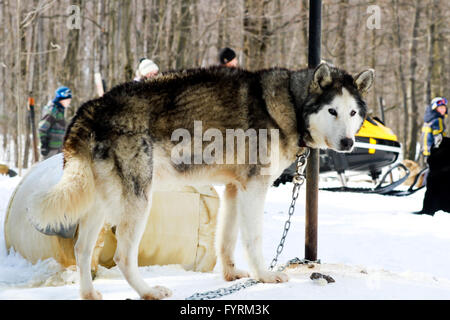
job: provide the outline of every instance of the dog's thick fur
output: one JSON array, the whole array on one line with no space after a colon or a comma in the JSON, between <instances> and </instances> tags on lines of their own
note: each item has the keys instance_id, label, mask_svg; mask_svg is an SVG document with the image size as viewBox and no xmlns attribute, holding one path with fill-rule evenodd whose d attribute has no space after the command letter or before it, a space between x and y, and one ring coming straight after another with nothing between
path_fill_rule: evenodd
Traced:
<instances>
[{"instance_id":1,"label":"dog's thick fur","mask_svg":"<svg viewBox=\"0 0 450 320\"><path fill-rule=\"evenodd\" d=\"M373 81L373 70L367 70L354 77L339 69L323 64L314 70L291 71L284 69L274 69L252 72L239 69L217 68L191 70L168 73L146 83L127 83L114 88L101 98L87 102L79 108L68 129L64 144L64 173L61 181L48 194L35 194L40 201L39 207L33 209L32 222L41 229L79 223L79 234L75 250L81 279L80 286L82 298L98 299L102 296L94 290L90 274L90 260L97 236L104 223L115 225L118 244L114 259L129 283L143 299L161 299L170 295L170 291L162 287L148 287L139 274L137 264L138 247L148 216L152 195L152 187L173 184L221 184L226 185L217 234L217 252L221 260L224 278L229 281L249 276L264 282L283 282L289 279L284 273L270 272L265 269L262 252L262 221L265 198L268 188L287 166L291 164L303 146L349 151L366 114L366 108L362 96L370 87ZM175 129L185 128L194 136L194 121L202 121L203 131L214 128L226 135L226 129L277 129L280 137L278 163L270 163L272 175L261 175L262 164L176 164L171 161L171 154L176 142L170 140ZM235 268L233 254L239 227L249 263L250 274Z\"/></svg>"}]
</instances>

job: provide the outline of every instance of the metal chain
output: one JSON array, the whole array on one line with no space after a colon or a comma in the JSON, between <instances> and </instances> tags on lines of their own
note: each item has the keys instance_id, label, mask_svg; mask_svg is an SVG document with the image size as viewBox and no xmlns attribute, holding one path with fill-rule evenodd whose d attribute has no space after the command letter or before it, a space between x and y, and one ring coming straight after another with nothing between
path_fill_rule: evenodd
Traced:
<instances>
[{"instance_id":1,"label":"metal chain","mask_svg":"<svg viewBox=\"0 0 450 320\"><path fill-rule=\"evenodd\" d=\"M306 148L304 152L300 154L297 154L296 165L296 172L293 178L294 187L293 187L291 204L288 211L289 216L284 226L282 237L276 251L276 255L270 265L269 270L273 270L277 263L278 259L284 248L285 241L291 225L291 218L294 214L296 201L299 195L300 188L304 183L306 179L304 172L310 152L310 148ZM258 284L260 281L250 279L242 283L238 283L226 288L220 288L216 290L208 291L200 293L196 293L184 300L205 300L214 299L229 295L241 290ZM278 271L282 271L295 260L299 258L296 258L291 260L286 264L278 269Z\"/></svg>"},{"instance_id":2,"label":"metal chain","mask_svg":"<svg viewBox=\"0 0 450 320\"><path fill-rule=\"evenodd\" d=\"M303 185L306 179L304 172L305 166L306 168L307 159L310 153L310 149L308 147L303 154L297 155L296 168L296 172L293 178L293 182L294 184L292 192L292 201L288 211L288 218L284 225L284 229L282 237L276 251L276 255L272 261L270 265L269 270L273 270L278 260L279 255L281 254L284 248L285 241L291 225L291 219L295 211L296 200L297 200L301 186ZM285 266L278 270L282 271L287 267Z\"/></svg>"},{"instance_id":3,"label":"metal chain","mask_svg":"<svg viewBox=\"0 0 450 320\"><path fill-rule=\"evenodd\" d=\"M235 284L229 287L224 288L220 288L216 290L208 291L200 293L196 293L189 297L184 300L209 300L218 298L229 295L246 288L250 287L259 283L259 281L252 279L250 279L242 283Z\"/></svg>"}]
</instances>

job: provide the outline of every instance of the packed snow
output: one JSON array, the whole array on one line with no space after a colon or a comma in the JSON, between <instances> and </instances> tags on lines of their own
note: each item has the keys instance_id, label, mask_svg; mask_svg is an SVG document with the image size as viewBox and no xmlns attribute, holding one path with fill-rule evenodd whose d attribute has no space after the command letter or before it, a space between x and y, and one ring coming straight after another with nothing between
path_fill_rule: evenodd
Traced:
<instances>
[{"instance_id":1,"label":"packed snow","mask_svg":"<svg viewBox=\"0 0 450 320\"><path fill-rule=\"evenodd\" d=\"M378 195L319 191L319 221L318 254L320 264L301 265L286 271L290 278L289 282L280 284L259 284L222 298L241 300L268 300L389 299L450 299L450 256L449 252L450 238L450 214L441 211L432 216L411 214L421 209L425 189L407 197L394 197ZM0 299L79 299L78 284L78 274L75 268L64 269L55 261L51 259L32 264L13 251L6 251L4 235L4 221L8 200L21 178L0 176ZM223 281L218 263L212 273L187 272L178 265L141 267L140 271L149 284L166 286L174 292L170 299L184 299L197 292L213 290L246 281L245 279L231 283ZM265 207L263 245L265 259L267 267L272 260L281 237L292 192L292 183L270 189ZM306 188L302 188L284 250L278 261L282 264L295 257L304 258L305 219L304 214ZM127 284L117 267L110 269L100 267L93 285L103 294L103 299L138 299L136 292ZM242 248L239 243L236 250L236 261L239 268L247 268ZM328 284L324 281L309 279L314 271L331 277L336 281ZM321 180L321 186L335 185L335 181ZM217 187L219 193L224 189Z\"/></svg>"}]
</instances>

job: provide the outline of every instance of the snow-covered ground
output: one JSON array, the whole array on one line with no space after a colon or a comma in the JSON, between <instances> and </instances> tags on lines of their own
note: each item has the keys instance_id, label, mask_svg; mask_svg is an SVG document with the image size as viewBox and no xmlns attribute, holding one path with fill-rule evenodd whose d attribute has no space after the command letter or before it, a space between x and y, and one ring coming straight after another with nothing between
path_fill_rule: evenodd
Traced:
<instances>
[{"instance_id":1,"label":"snow-covered ground","mask_svg":"<svg viewBox=\"0 0 450 320\"><path fill-rule=\"evenodd\" d=\"M318 256L322 263L311 268L304 265L287 271L291 281L281 284L258 284L224 298L237 300L256 299L272 300L311 299L318 300L341 299L450 299L450 213L437 212L434 217L414 215L410 212L421 210L425 190L422 190L408 197L395 197L319 191L319 223ZM72 270L64 270L53 260L42 261L33 265L14 252L8 253L5 247L3 224L8 200L15 187L20 181L21 177L9 178L0 175L0 299L79 299L77 273ZM200 273L184 271L179 265L143 267L139 268L147 282L153 285L162 285L170 288L173 293L172 299L183 299L197 292L202 292L232 285L223 280L218 265L212 273ZM291 198L291 185L271 189L266 204L263 243L265 260L268 266L273 257L281 236ZM94 283L105 299L138 299L136 292L131 289L117 268L108 269L100 268ZM284 250L279 259L280 264L294 257L304 258L304 235L305 223L304 212L305 196L303 187ZM327 284L309 279L312 272L319 272L332 277L336 282ZM238 244L236 258L238 267L246 268L242 247ZM321 182L322 187L331 182Z\"/></svg>"}]
</instances>

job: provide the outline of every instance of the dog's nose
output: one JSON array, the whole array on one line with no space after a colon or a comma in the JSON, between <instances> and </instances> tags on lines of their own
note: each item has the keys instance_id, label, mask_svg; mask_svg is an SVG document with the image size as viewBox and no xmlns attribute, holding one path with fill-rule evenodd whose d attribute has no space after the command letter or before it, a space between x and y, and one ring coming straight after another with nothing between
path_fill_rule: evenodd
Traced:
<instances>
[{"instance_id":1,"label":"dog's nose","mask_svg":"<svg viewBox=\"0 0 450 320\"><path fill-rule=\"evenodd\" d=\"M341 139L341 149L344 150L350 150L352 148L353 144L354 144L353 139L347 138L343 138L345 139Z\"/></svg>"}]
</instances>

